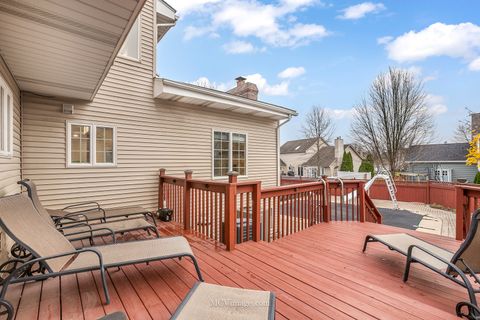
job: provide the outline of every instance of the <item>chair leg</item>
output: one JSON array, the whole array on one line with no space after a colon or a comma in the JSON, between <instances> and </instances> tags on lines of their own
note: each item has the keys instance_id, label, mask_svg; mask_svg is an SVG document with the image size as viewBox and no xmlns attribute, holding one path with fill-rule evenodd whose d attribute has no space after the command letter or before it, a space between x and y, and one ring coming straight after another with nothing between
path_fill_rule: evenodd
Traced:
<instances>
[{"instance_id":1,"label":"chair leg","mask_svg":"<svg viewBox=\"0 0 480 320\"><path fill-rule=\"evenodd\" d=\"M372 241L373 238L371 236L367 235L365 239L363 247L362 252L365 252L367 248L368 243Z\"/></svg>"},{"instance_id":2,"label":"chair leg","mask_svg":"<svg viewBox=\"0 0 480 320\"><path fill-rule=\"evenodd\" d=\"M106 303L107 305L110 304L110 298L107 283L105 271L106 270L102 267L100 270L102 280L102 284L105 296Z\"/></svg>"},{"instance_id":3,"label":"chair leg","mask_svg":"<svg viewBox=\"0 0 480 320\"><path fill-rule=\"evenodd\" d=\"M406 264L403 276L403 282L407 282L409 277L410 267L412 260L410 256L407 256Z\"/></svg>"},{"instance_id":4,"label":"chair leg","mask_svg":"<svg viewBox=\"0 0 480 320\"><path fill-rule=\"evenodd\" d=\"M158 229L156 227L152 227L153 232L154 231L157 238L160 238L160 235Z\"/></svg>"},{"instance_id":5,"label":"chair leg","mask_svg":"<svg viewBox=\"0 0 480 320\"><path fill-rule=\"evenodd\" d=\"M196 259L192 254L190 257L192 260L194 264L195 269L197 273L198 277L201 282L204 282L204 280L202 276L201 272Z\"/></svg>"}]
</instances>

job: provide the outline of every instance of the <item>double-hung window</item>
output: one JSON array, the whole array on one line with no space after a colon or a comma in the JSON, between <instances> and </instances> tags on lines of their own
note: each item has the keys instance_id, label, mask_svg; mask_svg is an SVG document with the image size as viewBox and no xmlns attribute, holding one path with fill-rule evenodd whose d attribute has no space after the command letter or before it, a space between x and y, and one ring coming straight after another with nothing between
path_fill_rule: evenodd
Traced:
<instances>
[{"instance_id":1,"label":"double-hung window","mask_svg":"<svg viewBox=\"0 0 480 320\"><path fill-rule=\"evenodd\" d=\"M87 123L69 122L67 125L67 142L68 146L67 151L67 166L72 167L110 166L116 166L116 128L112 126Z\"/></svg>"},{"instance_id":2,"label":"double-hung window","mask_svg":"<svg viewBox=\"0 0 480 320\"><path fill-rule=\"evenodd\" d=\"M140 60L140 15L136 20L132 26L130 31L125 40L119 52L120 56L136 60Z\"/></svg>"},{"instance_id":3,"label":"double-hung window","mask_svg":"<svg viewBox=\"0 0 480 320\"><path fill-rule=\"evenodd\" d=\"M5 80L0 76L0 157L12 157L13 153L13 97L12 92L8 86Z\"/></svg>"},{"instance_id":4,"label":"double-hung window","mask_svg":"<svg viewBox=\"0 0 480 320\"><path fill-rule=\"evenodd\" d=\"M238 172L240 176L247 176L247 138L246 134L236 133L221 131L213 131L213 177L215 178L226 177L229 171L234 171Z\"/></svg>"}]
</instances>

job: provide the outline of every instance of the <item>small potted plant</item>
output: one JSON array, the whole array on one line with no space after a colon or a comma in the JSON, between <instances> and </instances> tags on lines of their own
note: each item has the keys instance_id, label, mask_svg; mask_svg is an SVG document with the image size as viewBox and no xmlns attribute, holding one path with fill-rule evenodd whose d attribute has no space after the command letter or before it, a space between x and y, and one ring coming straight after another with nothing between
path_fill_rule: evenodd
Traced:
<instances>
[{"instance_id":1,"label":"small potted plant","mask_svg":"<svg viewBox=\"0 0 480 320\"><path fill-rule=\"evenodd\" d=\"M158 208L157 214L158 218L162 221L167 222L171 221L172 219L173 210L168 208L160 208L159 210Z\"/></svg>"}]
</instances>

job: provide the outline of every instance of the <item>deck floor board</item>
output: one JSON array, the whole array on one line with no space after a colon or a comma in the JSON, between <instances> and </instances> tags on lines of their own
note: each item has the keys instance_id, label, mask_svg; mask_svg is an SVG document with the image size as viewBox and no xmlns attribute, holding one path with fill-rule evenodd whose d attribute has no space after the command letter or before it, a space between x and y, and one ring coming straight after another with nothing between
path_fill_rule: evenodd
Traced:
<instances>
[{"instance_id":1,"label":"deck floor board","mask_svg":"<svg viewBox=\"0 0 480 320\"><path fill-rule=\"evenodd\" d=\"M172 223L161 223L159 229L162 235L184 235L190 243L206 281L234 287L274 291L277 297L276 313L278 319L455 319L454 310L456 303L467 299L467 294L463 288L419 265L413 265L409 282L403 284L401 277L406 258L379 244L371 243L365 254L360 251L366 234L382 234L394 232L406 232L453 251L461 244L454 239L381 225L353 222L336 222L321 224L272 242L248 242L240 245L232 252L225 251L223 246L190 233L183 232L179 226ZM108 270L108 282L111 298L111 305L103 305L104 297L98 272L89 272L33 283L12 285L7 294L7 298L16 308L16 319L96 319L104 314L119 310L125 311L130 319L168 319L196 281L196 273L192 262L185 258L122 267ZM145 233L136 232L124 237L128 240L149 238ZM96 244L109 243L109 238L96 240Z\"/></svg>"}]
</instances>

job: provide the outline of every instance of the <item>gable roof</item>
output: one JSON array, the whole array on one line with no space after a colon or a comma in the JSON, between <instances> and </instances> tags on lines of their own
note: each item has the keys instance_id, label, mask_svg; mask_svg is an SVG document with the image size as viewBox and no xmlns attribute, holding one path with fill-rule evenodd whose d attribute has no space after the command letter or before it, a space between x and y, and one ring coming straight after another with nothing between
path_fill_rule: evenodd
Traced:
<instances>
[{"instance_id":1,"label":"gable roof","mask_svg":"<svg viewBox=\"0 0 480 320\"><path fill-rule=\"evenodd\" d=\"M406 150L405 161L408 162L462 162L466 161L466 155L468 151L469 145L468 143L446 143L444 144L438 144L418 145L412 146Z\"/></svg>"},{"instance_id":2,"label":"gable roof","mask_svg":"<svg viewBox=\"0 0 480 320\"><path fill-rule=\"evenodd\" d=\"M307 138L305 139L293 140L285 142L280 148L280 153L282 154L295 153L304 153L316 142L316 138Z\"/></svg>"},{"instance_id":3,"label":"gable roof","mask_svg":"<svg viewBox=\"0 0 480 320\"><path fill-rule=\"evenodd\" d=\"M319 163L321 167L329 167L335 159L335 147L333 146L326 146L322 148L316 153L307 161L301 165L307 167L318 166Z\"/></svg>"}]
</instances>

